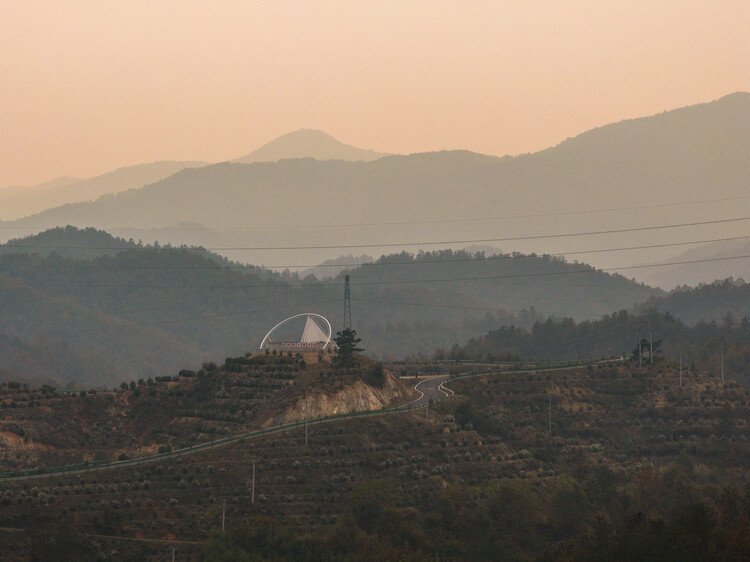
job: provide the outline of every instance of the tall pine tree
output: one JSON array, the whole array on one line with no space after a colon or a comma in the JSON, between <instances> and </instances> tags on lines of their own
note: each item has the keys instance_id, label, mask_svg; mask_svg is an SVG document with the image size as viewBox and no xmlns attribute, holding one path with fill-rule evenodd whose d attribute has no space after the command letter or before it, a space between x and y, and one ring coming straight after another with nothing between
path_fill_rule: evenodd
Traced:
<instances>
[{"instance_id":1,"label":"tall pine tree","mask_svg":"<svg viewBox=\"0 0 750 562\"><path fill-rule=\"evenodd\" d=\"M337 365L344 368L349 368L355 365L355 354L364 351L358 345L362 340L357 337L356 331L350 328L347 328L339 332L338 331L335 340L338 347L336 358Z\"/></svg>"}]
</instances>

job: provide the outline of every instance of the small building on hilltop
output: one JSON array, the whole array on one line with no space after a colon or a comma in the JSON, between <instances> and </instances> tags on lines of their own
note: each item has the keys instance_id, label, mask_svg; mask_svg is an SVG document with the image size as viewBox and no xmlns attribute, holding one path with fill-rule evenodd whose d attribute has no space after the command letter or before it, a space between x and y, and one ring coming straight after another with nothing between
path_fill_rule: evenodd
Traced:
<instances>
[{"instance_id":1,"label":"small building on hilltop","mask_svg":"<svg viewBox=\"0 0 750 562\"><path fill-rule=\"evenodd\" d=\"M298 352L309 351L334 351L337 347L332 338L332 330L330 322L322 315L314 313L304 313L289 317L275 325L264 337L259 347L260 351L269 350ZM284 325L298 318L305 318L305 324L299 339L288 338L275 340L271 337Z\"/></svg>"}]
</instances>

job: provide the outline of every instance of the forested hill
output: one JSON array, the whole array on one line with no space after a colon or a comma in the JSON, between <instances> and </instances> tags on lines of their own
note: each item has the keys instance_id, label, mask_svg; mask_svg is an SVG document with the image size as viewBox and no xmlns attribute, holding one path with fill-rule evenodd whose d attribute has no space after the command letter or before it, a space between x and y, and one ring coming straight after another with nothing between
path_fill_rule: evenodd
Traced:
<instances>
[{"instance_id":1,"label":"forested hill","mask_svg":"<svg viewBox=\"0 0 750 562\"><path fill-rule=\"evenodd\" d=\"M141 240L127 239L114 236L107 232L90 227L81 229L69 225L46 230L34 235L12 239L0 246L0 255L11 254L30 254L44 257L53 255L59 257L83 260L106 256L112 256L127 250L146 249L158 249L181 250L200 255L219 265L236 267L240 265L224 257L200 247L190 246L183 246L176 248L169 245L162 246L157 243L153 245L144 245ZM259 271L262 269L251 266L247 268Z\"/></svg>"},{"instance_id":2,"label":"forested hill","mask_svg":"<svg viewBox=\"0 0 750 562\"><path fill-rule=\"evenodd\" d=\"M349 273L358 285L381 287L384 291L415 292L443 295L455 295L460 299L472 298L484 304L498 306L510 311L518 311L532 308L549 315L583 318L604 314L616 309L629 308L651 296L663 294L663 292L619 275L603 272L585 263L569 262L557 256L515 253L494 253L439 250L414 255L406 252L383 256L371 264L352 269Z\"/></svg>"},{"instance_id":3,"label":"forested hill","mask_svg":"<svg viewBox=\"0 0 750 562\"><path fill-rule=\"evenodd\" d=\"M200 360L219 360L255 348L267 330L278 321L294 313L312 311L323 313L339 327L343 300L342 273L336 279L324 280L229 262L205 250L146 246L109 237L106 233L89 230L66 229L15 242L12 253L0 254L0 309L0 333L15 342L13 356L0 357L6 371L26 378L36 370L64 381L113 383L188 367ZM368 352L379 357L398 357L464 341L473 335L507 324L527 325L550 314L584 318L640 303L658 290L585 266L546 256L468 254L464 252L436 251L415 256L405 253L382 257L372 264L352 268L353 320ZM82 251L75 257L60 256L61 244L54 253L36 253L50 238ZM20 347L31 353L38 350L35 366L25 363ZM107 246L107 254L89 258L86 248ZM58 369L62 361L79 362L79 370Z\"/></svg>"},{"instance_id":4,"label":"forested hill","mask_svg":"<svg viewBox=\"0 0 750 562\"><path fill-rule=\"evenodd\" d=\"M653 309L660 311L667 311L689 324L694 324L702 320L709 320L722 321L732 318L736 321L750 315L750 285L742 280L735 280L731 278L707 284L702 284L694 288L684 287L678 288L665 295L655 295L637 308L642 311Z\"/></svg>"},{"instance_id":5,"label":"forested hill","mask_svg":"<svg viewBox=\"0 0 750 562\"><path fill-rule=\"evenodd\" d=\"M71 226L67 226L46 230L35 235L12 239L0 246L0 255L13 253L36 254L44 257L54 253L62 257L84 259L116 254L126 249L139 247L137 242L113 236L106 232L92 228L81 229Z\"/></svg>"},{"instance_id":6,"label":"forested hill","mask_svg":"<svg viewBox=\"0 0 750 562\"><path fill-rule=\"evenodd\" d=\"M0 362L3 367L2 377L9 379L60 384L74 383L78 385L95 386L113 383L139 371L149 377L171 368L176 358L185 361L191 358L196 361L202 358L199 351L155 326L129 319L119 311L105 312L100 308L82 304L82 299L52 295L27 285L23 281L0 274L0 309L3 313L0 328Z\"/></svg>"},{"instance_id":7,"label":"forested hill","mask_svg":"<svg viewBox=\"0 0 750 562\"><path fill-rule=\"evenodd\" d=\"M750 320L746 317L735 321L713 322L699 322L691 327L668 313L652 311L635 315L622 310L597 320L578 322L569 319L561 320L547 319L530 327L508 326L489 331L485 335L472 338L463 346L455 346L451 349L438 349L435 359L451 359L493 361L583 359L598 357L624 356L632 361L638 345L638 335L643 339L641 347L644 361L649 362L649 348L653 338L656 365L668 360L676 366L681 353L686 368L715 373L721 372L721 347L723 341L726 377L750 385Z\"/></svg>"}]
</instances>

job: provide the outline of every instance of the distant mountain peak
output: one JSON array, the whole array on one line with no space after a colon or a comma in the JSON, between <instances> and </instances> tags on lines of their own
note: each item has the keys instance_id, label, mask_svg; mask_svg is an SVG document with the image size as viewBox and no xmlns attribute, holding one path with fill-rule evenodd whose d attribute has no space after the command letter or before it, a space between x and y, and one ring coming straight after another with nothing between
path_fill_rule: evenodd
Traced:
<instances>
[{"instance_id":1,"label":"distant mountain peak","mask_svg":"<svg viewBox=\"0 0 750 562\"><path fill-rule=\"evenodd\" d=\"M310 158L322 160L369 161L377 159L388 155L373 151L359 148L343 143L325 132L314 129L301 129L283 135L262 146L254 151L235 160L238 163L270 162L287 159Z\"/></svg>"}]
</instances>

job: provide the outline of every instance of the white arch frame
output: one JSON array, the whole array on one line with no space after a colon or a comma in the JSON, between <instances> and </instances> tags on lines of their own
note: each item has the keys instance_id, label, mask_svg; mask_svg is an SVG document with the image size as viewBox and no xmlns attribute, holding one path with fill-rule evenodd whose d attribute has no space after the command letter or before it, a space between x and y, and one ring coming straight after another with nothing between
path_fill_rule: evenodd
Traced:
<instances>
[{"instance_id":1,"label":"white arch frame","mask_svg":"<svg viewBox=\"0 0 750 562\"><path fill-rule=\"evenodd\" d=\"M285 319L278 323L266 334L261 343L259 349L263 350L268 339L273 332L282 325L291 320L301 317L313 317L321 319L326 325L328 330L327 339L323 347L324 349L332 342L332 327L328 319L321 315L316 313L307 312L307 313L296 314Z\"/></svg>"}]
</instances>

